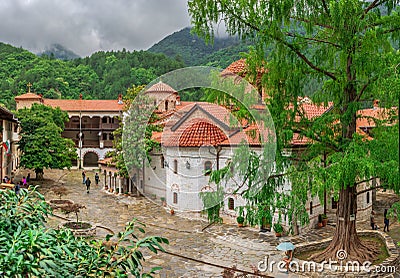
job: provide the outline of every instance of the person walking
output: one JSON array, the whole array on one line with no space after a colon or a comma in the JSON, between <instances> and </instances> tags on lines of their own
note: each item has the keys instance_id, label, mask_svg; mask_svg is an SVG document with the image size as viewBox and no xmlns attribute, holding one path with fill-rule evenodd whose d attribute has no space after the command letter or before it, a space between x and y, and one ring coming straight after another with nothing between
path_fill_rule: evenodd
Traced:
<instances>
[{"instance_id":1,"label":"person walking","mask_svg":"<svg viewBox=\"0 0 400 278\"><path fill-rule=\"evenodd\" d=\"M87 190L87 193L89 193L91 182L90 178L88 177L85 182Z\"/></svg>"},{"instance_id":2,"label":"person walking","mask_svg":"<svg viewBox=\"0 0 400 278\"><path fill-rule=\"evenodd\" d=\"M22 182L21 180L20 182L16 183L14 189L16 194L19 194Z\"/></svg>"},{"instance_id":3,"label":"person walking","mask_svg":"<svg viewBox=\"0 0 400 278\"><path fill-rule=\"evenodd\" d=\"M370 217L370 223L372 230L377 230L377 226L375 220L375 213L372 209Z\"/></svg>"},{"instance_id":4,"label":"person walking","mask_svg":"<svg viewBox=\"0 0 400 278\"><path fill-rule=\"evenodd\" d=\"M26 179L26 183L29 184L30 182L30 177L31 179L30 174L29 172Z\"/></svg>"},{"instance_id":5,"label":"person walking","mask_svg":"<svg viewBox=\"0 0 400 278\"><path fill-rule=\"evenodd\" d=\"M84 170L82 172L82 184L85 184L86 180L86 174Z\"/></svg>"},{"instance_id":6,"label":"person walking","mask_svg":"<svg viewBox=\"0 0 400 278\"><path fill-rule=\"evenodd\" d=\"M25 186L27 185L27 178L26 180L25 176L23 176L22 181L22 186L26 187Z\"/></svg>"},{"instance_id":7,"label":"person walking","mask_svg":"<svg viewBox=\"0 0 400 278\"><path fill-rule=\"evenodd\" d=\"M387 232L389 232L389 220L387 215L388 211L386 208L384 211L384 232L386 232L386 228L387 228Z\"/></svg>"},{"instance_id":8,"label":"person walking","mask_svg":"<svg viewBox=\"0 0 400 278\"><path fill-rule=\"evenodd\" d=\"M99 176L97 172L96 171L95 178L95 185L98 186L99 182Z\"/></svg>"}]
</instances>

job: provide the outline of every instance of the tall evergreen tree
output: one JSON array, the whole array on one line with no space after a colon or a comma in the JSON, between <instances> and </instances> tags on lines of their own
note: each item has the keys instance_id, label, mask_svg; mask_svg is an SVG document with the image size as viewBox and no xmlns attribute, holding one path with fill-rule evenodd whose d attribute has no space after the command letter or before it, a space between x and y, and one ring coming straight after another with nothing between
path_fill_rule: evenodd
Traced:
<instances>
[{"instance_id":1,"label":"tall evergreen tree","mask_svg":"<svg viewBox=\"0 0 400 278\"><path fill-rule=\"evenodd\" d=\"M393 48L393 42L397 42L400 34L399 0L364 1L358 0L324 0L320 1L308 0L263 0L253 1L231 0L189 0L188 5L195 33L212 40L216 23L223 19L229 34L253 40L255 45L247 57L248 66L253 74L257 74L256 69L265 66L269 69L262 79L264 88L270 96L267 100L267 104L273 116L278 136L279 151L286 147L294 132L312 139L313 143L300 161L304 164L292 173L292 179L296 178L296 188L292 193L304 194L304 190L311 189L314 193L326 191L338 194L337 224L333 240L326 250L319 255L320 260L336 259L336 252L342 249L346 250L350 259L367 260L372 259L373 253L368 247L363 245L356 233L356 222L353 218L357 213L357 185L374 177L380 177L383 186L399 192L399 168L398 147L386 149L386 156L374 155L382 139L377 129L373 143L358 136L356 126L358 111L366 101L377 99L389 106L398 102L400 89L399 71L399 52ZM314 100L323 103L333 102L333 109L318 119L307 119L297 104L298 97L308 94L304 90L309 80L316 80L320 85L314 93ZM392 146L398 145L398 126L388 127ZM272 49L267 58L265 54L269 47ZM328 167L322 167L324 160Z\"/></svg>"}]
</instances>

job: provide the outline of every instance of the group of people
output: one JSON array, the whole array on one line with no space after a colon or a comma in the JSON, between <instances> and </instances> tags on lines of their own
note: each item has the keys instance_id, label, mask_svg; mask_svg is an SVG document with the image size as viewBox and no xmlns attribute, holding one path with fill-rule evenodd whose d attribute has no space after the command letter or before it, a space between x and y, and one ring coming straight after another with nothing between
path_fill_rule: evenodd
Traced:
<instances>
[{"instance_id":1,"label":"group of people","mask_svg":"<svg viewBox=\"0 0 400 278\"><path fill-rule=\"evenodd\" d=\"M85 184L86 185L87 193L89 193L90 189L91 181L89 177L86 177L86 173L83 169L82 174L82 184ZM97 172L96 172L94 177L96 186L98 186L100 178Z\"/></svg>"},{"instance_id":2,"label":"group of people","mask_svg":"<svg viewBox=\"0 0 400 278\"><path fill-rule=\"evenodd\" d=\"M19 182L15 182L13 177L10 178L7 176L4 177L2 182L4 183L11 184L15 184L14 189L17 195L18 194L19 194L21 188L23 187L27 187L30 181L30 173L28 173L27 177L23 176L23 177Z\"/></svg>"},{"instance_id":3,"label":"group of people","mask_svg":"<svg viewBox=\"0 0 400 278\"><path fill-rule=\"evenodd\" d=\"M372 230L376 230L379 229L378 225L376 224L375 213L372 209L370 217L370 223ZM385 209L384 212L384 230L382 231L386 232L386 229L388 233L389 231L389 222L388 213L388 209Z\"/></svg>"}]
</instances>

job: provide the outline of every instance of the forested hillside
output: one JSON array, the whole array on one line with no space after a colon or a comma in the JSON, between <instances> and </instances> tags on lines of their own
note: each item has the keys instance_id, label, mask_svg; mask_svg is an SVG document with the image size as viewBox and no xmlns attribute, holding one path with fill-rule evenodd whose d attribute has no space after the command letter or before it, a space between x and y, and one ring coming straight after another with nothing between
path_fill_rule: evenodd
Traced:
<instances>
[{"instance_id":1,"label":"forested hillside","mask_svg":"<svg viewBox=\"0 0 400 278\"><path fill-rule=\"evenodd\" d=\"M159 75L184 66L183 62L169 58L162 54L156 54L143 51L124 51L98 52L86 58L67 61L57 60L48 56L39 57L23 49L0 43L0 103L11 109L15 109L14 97L26 92L28 82L32 84L32 90L36 93L41 94L47 98L54 98L77 99L82 92L84 99L116 99L120 93L125 93L127 88L133 85L146 84Z\"/></svg>"},{"instance_id":2,"label":"forested hillside","mask_svg":"<svg viewBox=\"0 0 400 278\"><path fill-rule=\"evenodd\" d=\"M190 33L190 28L185 28L168 36L147 50L156 53L162 53L172 58L180 57L187 66L204 65L210 65L223 68L225 67L234 61L240 58L239 52L248 51L248 44L241 41L236 37L215 38L213 44L206 44L203 39L202 39L197 36Z\"/></svg>"}]
</instances>

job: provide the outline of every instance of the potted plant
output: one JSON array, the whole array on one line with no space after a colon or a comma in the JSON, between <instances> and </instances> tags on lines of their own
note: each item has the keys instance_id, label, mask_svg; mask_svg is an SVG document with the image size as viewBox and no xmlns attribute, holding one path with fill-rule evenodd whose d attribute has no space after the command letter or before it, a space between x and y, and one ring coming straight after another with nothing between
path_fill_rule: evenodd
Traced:
<instances>
[{"instance_id":1,"label":"potted plant","mask_svg":"<svg viewBox=\"0 0 400 278\"><path fill-rule=\"evenodd\" d=\"M318 228L322 228L323 227L322 220L322 216L320 213L318 216Z\"/></svg>"},{"instance_id":2,"label":"potted plant","mask_svg":"<svg viewBox=\"0 0 400 278\"><path fill-rule=\"evenodd\" d=\"M322 226L325 227L327 225L328 219L326 214L322 214L321 216L322 220Z\"/></svg>"},{"instance_id":3,"label":"potted plant","mask_svg":"<svg viewBox=\"0 0 400 278\"><path fill-rule=\"evenodd\" d=\"M283 228L281 224L279 223L275 223L273 226L274 232L275 230L275 235L278 237L282 236Z\"/></svg>"},{"instance_id":4,"label":"potted plant","mask_svg":"<svg viewBox=\"0 0 400 278\"><path fill-rule=\"evenodd\" d=\"M243 227L244 220L245 220L243 216L238 216L236 219L239 227Z\"/></svg>"},{"instance_id":5,"label":"potted plant","mask_svg":"<svg viewBox=\"0 0 400 278\"><path fill-rule=\"evenodd\" d=\"M175 212L173 208L170 209L170 214L173 215L174 215Z\"/></svg>"},{"instance_id":6,"label":"potted plant","mask_svg":"<svg viewBox=\"0 0 400 278\"><path fill-rule=\"evenodd\" d=\"M161 197L160 199L161 201L163 206L166 207L166 201L165 197Z\"/></svg>"}]
</instances>

